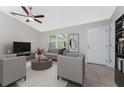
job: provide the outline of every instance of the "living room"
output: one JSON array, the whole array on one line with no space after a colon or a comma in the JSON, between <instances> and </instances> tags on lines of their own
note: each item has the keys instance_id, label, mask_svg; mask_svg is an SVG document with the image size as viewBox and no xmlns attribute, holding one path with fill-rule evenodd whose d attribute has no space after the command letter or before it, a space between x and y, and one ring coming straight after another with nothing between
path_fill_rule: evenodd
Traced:
<instances>
[{"instance_id":1,"label":"living room","mask_svg":"<svg viewBox=\"0 0 124 93\"><path fill-rule=\"evenodd\" d=\"M114 80L115 58L115 21L123 15L124 11L124 7L122 6L60 6L4 6L0 6L0 26L1 24L0 31L0 50L1 60L0 67L1 71L0 76L0 83L2 86L17 87L82 87L80 86L89 87L111 87L124 86L123 80L119 81L118 79ZM34 14L40 16L40 17L35 18ZM11 62L16 62L13 64L9 65ZM3 64L8 62L8 64L3 65ZM6 77L4 75L4 69ZM28 15L26 11L28 11ZM123 61L122 59L119 60Z\"/></svg>"}]
</instances>

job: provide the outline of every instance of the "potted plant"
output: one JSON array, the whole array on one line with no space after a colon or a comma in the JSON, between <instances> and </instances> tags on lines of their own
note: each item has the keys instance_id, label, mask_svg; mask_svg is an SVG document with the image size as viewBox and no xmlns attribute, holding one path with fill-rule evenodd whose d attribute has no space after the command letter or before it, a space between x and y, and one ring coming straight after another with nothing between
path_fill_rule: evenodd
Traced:
<instances>
[{"instance_id":1,"label":"potted plant","mask_svg":"<svg viewBox=\"0 0 124 93\"><path fill-rule=\"evenodd\" d=\"M38 49L34 52L38 55L39 63L41 58L42 53L43 55L44 49L40 48L36 48Z\"/></svg>"}]
</instances>

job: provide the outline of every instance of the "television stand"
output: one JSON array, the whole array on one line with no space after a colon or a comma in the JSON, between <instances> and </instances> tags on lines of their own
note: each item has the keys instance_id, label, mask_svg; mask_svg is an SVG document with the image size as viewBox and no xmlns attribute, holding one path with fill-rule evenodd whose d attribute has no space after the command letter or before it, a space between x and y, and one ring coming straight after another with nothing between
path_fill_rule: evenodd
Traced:
<instances>
[{"instance_id":1,"label":"television stand","mask_svg":"<svg viewBox=\"0 0 124 93\"><path fill-rule=\"evenodd\" d=\"M33 52L22 52L20 53L16 53L16 56L26 56L26 60L34 59L35 57L35 53Z\"/></svg>"}]
</instances>

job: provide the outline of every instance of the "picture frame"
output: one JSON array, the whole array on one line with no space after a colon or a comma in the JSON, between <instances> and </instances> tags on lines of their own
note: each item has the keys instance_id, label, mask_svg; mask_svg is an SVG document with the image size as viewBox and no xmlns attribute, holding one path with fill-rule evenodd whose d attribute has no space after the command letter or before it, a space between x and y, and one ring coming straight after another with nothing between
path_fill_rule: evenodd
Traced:
<instances>
[{"instance_id":1,"label":"picture frame","mask_svg":"<svg viewBox=\"0 0 124 93\"><path fill-rule=\"evenodd\" d=\"M68 48L69 52L77 52L78 54L79 50L79 34L69 34L68 37Z\"/></svg>"}]
</instances>

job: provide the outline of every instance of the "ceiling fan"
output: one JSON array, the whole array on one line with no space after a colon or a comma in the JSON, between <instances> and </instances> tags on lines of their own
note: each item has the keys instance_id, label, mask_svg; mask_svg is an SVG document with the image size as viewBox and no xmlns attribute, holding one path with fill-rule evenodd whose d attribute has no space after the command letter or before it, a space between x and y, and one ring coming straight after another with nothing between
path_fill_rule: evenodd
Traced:
<instances>
[{"instance_id":1,"label":"ceiling fan","mask_svg":"<svg viewBox=\"0 0 124 93\"><path fill-rule=\"evenodd\" d=\"M26 14L26 15L21 14L13 12L9 12L13 15L16 15L26 17L27 18L26 22L37 21L35 22L42 23L39 19L38 21L38 18L43 18L45 16L43 15L33 15L32 12L32 7L29 7L29 11L25 8L27 7L21 6L22 10L23 9Z\"/></svg>"}]
</instances>

